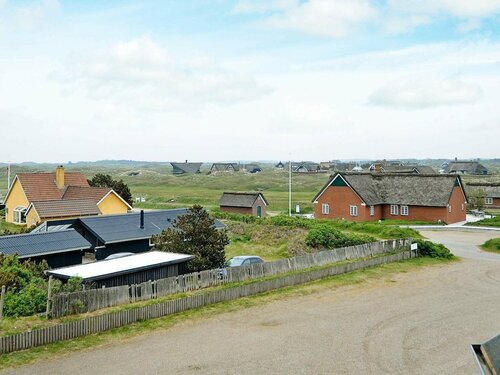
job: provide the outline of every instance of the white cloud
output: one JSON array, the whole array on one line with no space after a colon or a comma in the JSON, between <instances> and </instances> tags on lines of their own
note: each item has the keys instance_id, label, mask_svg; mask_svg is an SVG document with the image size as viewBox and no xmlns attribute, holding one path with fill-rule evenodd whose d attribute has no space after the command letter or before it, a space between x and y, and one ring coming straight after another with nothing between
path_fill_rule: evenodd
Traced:
<instances>
[{"instance_id":1,"label":"white cloud","mask_svg":"<svg viewBox=\"0 0 500 375\"><path fill-rule=\"evenodd\" d=\"M494 17L500 14L500 0L391 0L387 3L386 10L388 16L388 20L384 22L384 29L389 32L406 32L425 24L429 24L435 21L441 17L453 17L459 20L458 30L462 32L467 32L475 30L481 27L480 20Z\"/></svg>"},{"instance_id":2,"label":"white cloud","mask_svg":"<svg viewBox=\"0 0 500 375\"><path fill-rule=\"evenodd\" d=\"M270 90L260 85L251 77L232 72L215 63L203 58L186 60L171 56L167 50L155 42L150 37L146 36L131 41L117 43L106 52L91 58L82 59L79 64L68 63L63 74L54 73L51 77L64 84L65 89L81 90L91 98L107 101L122 105L124 104L142 110L183 110L201 107L210 103L231 103L259 98Z\"/></svg>"},{"instance_id":3,"label":"white cloud","mask_svg":"<svg viewBox=\"0 0 500 375\"><path fill-rule=\"evenodd\" d=\"M16 12L16 16L18 24L22 28L28 29L32 29L58 13L60 9L59 0L41 0L39 1L35 1L27 5L18 8Z\"/></svg>"},{"instance_id":4,"label":"white cloud","mask_svg":"<svg viewBox=\"0 0 500 375\"><path fill-rule=\"evenodd\" d=\"M233 12L237 14L252 13L264 13L272 11L282 11L290 9L298 5L298 0L242 0L237 3L233 9Z\"/></svg>"},{"instance_id":5,"label":"white cloud","mask_svg":"<svg viewBox=\"0 0 500 375\"><path fill-rule=\"evenodd\" d=\"M292 1L275 1L267 4L259 2L256 5L246 1L238 3L234 10L241 12L249 12L260 13L271 12L271 14L266 16L263 21L265 25L273 28L282 29L290 29L310 34L337 38L346 36L352 33L360 26L376 16L376 10L369 0L311 0L306 2Z\"/></svg>"},{"instance_id":6,"label":"white cloud","mask_svg":"<svg viewBox=\"0 0 500 375\"><path fill-rule=\"evenodd\" d=\"M369 97L369 102L376 105L408 109L422 109L434 107L464 104L471 104L477 102L483 95L483 91L478 85L464 82L457 78L449 78L432 80L428 78L412 78L410 79L403 79L390 82L377 90Z\"/></svg>"}]
</instances>

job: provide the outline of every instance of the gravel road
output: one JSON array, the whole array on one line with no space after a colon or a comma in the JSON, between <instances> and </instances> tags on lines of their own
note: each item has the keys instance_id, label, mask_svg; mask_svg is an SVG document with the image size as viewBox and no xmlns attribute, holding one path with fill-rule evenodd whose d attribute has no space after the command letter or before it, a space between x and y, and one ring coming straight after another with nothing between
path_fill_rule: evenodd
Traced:
<instances>
[{"instance_id":1,"label":"gravel road","mask_svg":"<svg viewBox=\"0 0 500 375\"><path fill-rule=\"evenodd\" d=\"M398 274L390 280L378 280L367 283L290 298L235 312L222 314L204 320L184 323L172 328L129 339L121 343L78 352L49 361L37 363L5 372L7 374L210 374L479 374L469 347L471 343L480 343L500 333L500 255L482 253L475 246L498 233L424 232L425 236L449 246L456 253L464 258L461 262Z\"/></svg>"}]
</instances>

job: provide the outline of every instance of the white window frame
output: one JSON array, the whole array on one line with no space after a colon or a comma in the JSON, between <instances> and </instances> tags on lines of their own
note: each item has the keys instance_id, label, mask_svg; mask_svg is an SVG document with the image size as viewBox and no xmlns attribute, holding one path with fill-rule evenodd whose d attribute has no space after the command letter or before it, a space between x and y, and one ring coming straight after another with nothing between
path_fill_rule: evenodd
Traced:
<instances>
[{"instance_id":1,"label":"white window frame","mask_svg":"<svg viewBox=\"0 0 500 375\"><path fill-rule=\"evenodd\" d=\"M26 216L25 216L27 208L22 206L17 206L13 211L13 222L17 224L26 224ZM23 211L24 213L24 221L22 221Z\"/></svg>"},{"instance_id":2,"label":"white window frame","mask_svg":"<svg viewBox=\"0 0 500 375\"><path fill-rule=\"evenodd\" d=\"M398 205L390 205L390 214L394 216L398 215Z\"/></svg>"},{"instance_id":3,"label":"white window frame","mask_svg":"<svg viewBox=\"0 0 500 375\"><path fill-rule=\"evenodd\" d=\"M401 216L408 216L409 214L409 207L406 205L402 205L401 204L400 209Z\"/></svg>"},{"instance_id":4,"label":"white window frame","mask_svg":"<svg viewBox=\"0 0 500 375\"><path fill-rule=\"evenodd\" d=\"M350 216L358 216L358 206L356 205L350 205Z\"/></svg>"},{"instance_id":5,"label":"white window frame","mask_svg":"<svg viewBox=\"0 0 500 375\"><path fill-rule=\"evenodd\" d=\"M329 204L327 203L322 203L322 214L325 215L329 214Z\"/></svg>"},{"instance_id":6,"label":"white window frame","mask_svg":"<svg viewBox=\"0 0 500 375\"><path fill-rule=\"evenodd\" d=\"M452 206L450 205L448 205L448 212L451 213L452 211Z\"/></svg>"},{"instance_id":7,"label":"white window frame","mask_svg":"<svg viewBox=\"0 0 500 375\"><path fill-rule=\"evenodd\" d=\"M372 206L370 206L370 216L374 216L375 212L375 208L372 204Z\"/></svg>"},{"instance_id":8,"label":"white window frame","mask_svg":"<svg viewBox=\"0 0 500 375\"><path fill-rule=\"evenodd\" d=\"M485 197L485 204L490 205L494 204L493 203L493 198L491 197Z\"/></svg>"}]
</instances>

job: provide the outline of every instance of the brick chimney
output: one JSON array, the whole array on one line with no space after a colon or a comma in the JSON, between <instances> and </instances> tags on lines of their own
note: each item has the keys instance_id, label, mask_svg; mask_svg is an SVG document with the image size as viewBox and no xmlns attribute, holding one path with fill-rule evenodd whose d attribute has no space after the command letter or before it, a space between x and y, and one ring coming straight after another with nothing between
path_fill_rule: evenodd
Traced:
<instances>
[{"instance_id":1,"label":"brick chimney","mask_svg":"<svg viewBox=\"0 0 500 375\"><path fill-rule=\"evenodd\" d=\"M64 167L61 165L56 168L56 184L59 189L63 189L65 185L64 171Z\"/></svg>"}]
</instances>

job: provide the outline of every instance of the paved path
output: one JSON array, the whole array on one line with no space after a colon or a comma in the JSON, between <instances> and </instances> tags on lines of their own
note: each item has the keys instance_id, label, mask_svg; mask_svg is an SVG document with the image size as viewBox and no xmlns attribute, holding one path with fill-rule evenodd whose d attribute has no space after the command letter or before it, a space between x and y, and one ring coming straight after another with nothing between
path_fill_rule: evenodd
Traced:
<instances>
[{"instance_id":1,"label":"paved path","mask_svg":"<svg viewBox=\"0 0 500 375\"><path fill-rule=\"evenodd\" d=\"M500 263L496 255L479 253L475 245L495 235L467 233L458 238L456 233L426 232L426 236L449 245L466 259L461 262L399 274L388 280L376 280L360 285L328 290L300 297L295 297L231 313L222 314L205 320L181 324L173 328L129 339L121 343L69 354L64 357L10 371L10 374L215 374L477 374L478 370L469 348L470 343L483 342L500 332Z\"/></svg>"}]
</instances>

